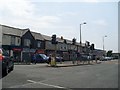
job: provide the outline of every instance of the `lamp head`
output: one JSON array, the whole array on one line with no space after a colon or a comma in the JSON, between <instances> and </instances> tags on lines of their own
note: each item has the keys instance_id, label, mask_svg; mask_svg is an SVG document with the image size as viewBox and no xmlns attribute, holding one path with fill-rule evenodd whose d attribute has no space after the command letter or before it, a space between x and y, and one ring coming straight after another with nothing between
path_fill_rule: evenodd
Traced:
<instances>
[{"instance_id":1,"label":"lamp head","mask_svg":"<svg viewBox=\"0 0 120 90\"><path fill-rule=\"evenodd\" d=\"M104 36L107 37L107 35Z\"/></svg>"},{"instance_id":2,"label":"lamp head","mask_svg":"<svg viewBox=\"0 0 120 90\"><path fill-rule=\"evenodd\" d=\"M87 24L85 21L83 24Z\"/></svg>"}]
</instances>

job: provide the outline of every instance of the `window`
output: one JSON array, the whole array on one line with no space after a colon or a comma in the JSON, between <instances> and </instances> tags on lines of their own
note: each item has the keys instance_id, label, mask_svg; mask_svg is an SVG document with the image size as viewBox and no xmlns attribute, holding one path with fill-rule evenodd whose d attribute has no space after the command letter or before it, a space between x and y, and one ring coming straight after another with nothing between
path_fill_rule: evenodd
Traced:
<instances>
[{"instance_id":1,"label":"window","mask_svg":"<svg viewBox=\"0 0 120 90\"><path fill-rule=\"evenodd\" d=\"M24 39L24 46L30 46L31 42L29 39Z\"/></svg>"},{"instance_id":2,"label":"window","mask_svg":"<svg viewBox=\"0 0 120 90\"><path fill-rule=\"evenodd\" d=\"M41 47L41 41L38 41L37 46L37 47Z\"/></svg>"},{"instance_id":3,"label":"window","mask_svg":"<svg viewBox=\"0 0 120 90\"><path fill-rule=\"evenodd\" d=\"M65 51L67 49L67 45L65 45L64 47Z\"/></svg>"},{"instance_id":4,"label":"window","mask_svg":"<svg viewBox=\"0 0 120 90\"><path fill-rule=\"evenodd\" d=\"M18 45L20 43L20 39L18 39Z\"/></svg>"},{"instance_id":5,"label":"window","mask_svg":"<svg viewBox=\"0 0 120 90\"><path fill-rule=\"evenodd\" d=\"M66 47L63 48L66 49Z\"/></svg>"},{"instance_id":6,"label":"window","mask_svg":"<svg viewBox=\"0 0 120 90\"><path fill-rule=\"evenodd\" d=\"M15 36L11 36L11 45L15 45Z\"/></svg>"}]
</instances>

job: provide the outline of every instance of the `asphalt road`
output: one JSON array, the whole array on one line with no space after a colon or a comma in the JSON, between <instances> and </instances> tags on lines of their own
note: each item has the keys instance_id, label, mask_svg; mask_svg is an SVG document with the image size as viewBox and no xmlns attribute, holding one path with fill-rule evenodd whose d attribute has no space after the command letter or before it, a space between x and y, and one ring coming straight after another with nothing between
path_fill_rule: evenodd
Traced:
<instances>
[{"instance_id":1,"label":"asphalt road","mask_svg":"<svg viewBox=\"0 0 120 90\"><path fill-rule=\"evenodd\" d=\"M84 65L65 67L55 67L57 68L51 67L47 67L46 65L48 64L24 65L15 65L15 69L2 79L2 87L5 88L61 88L65 89L76 88L118 88L118 61L116 60L112 61L106 61L98 64L88 65Z\"/></svg>"}]
</instances>

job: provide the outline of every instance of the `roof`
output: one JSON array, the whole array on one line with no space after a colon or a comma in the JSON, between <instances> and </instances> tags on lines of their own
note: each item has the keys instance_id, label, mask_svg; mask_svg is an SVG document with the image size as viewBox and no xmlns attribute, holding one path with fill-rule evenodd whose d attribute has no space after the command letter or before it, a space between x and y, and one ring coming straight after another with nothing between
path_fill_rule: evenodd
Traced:
<instances>
[{"instance_id":1,"label":"roof","mask_svg":"<svg viewBox=\"0 0 120 90\"><path fill-rule=\"evenodd\" d=\"M99 49L95 49L95 51L105 51L100 49Z\"/></svg>"},{"instance_id":2,"label":"roof","mask_svg":"<svg viewBox=\"0 0 120 90\"><path fill-rule=\"evenodd\" d=\"M57 41L63 43L64 41L65 40L57 37Z\"/></svg>"},{"instance_id":3,"label":"roof","mask_svg":"<svg viewBox=\"0 0 120 90\"><path fill-rule=\"evenodd\" d=\"M31 32L31 33L35 39L40 40L44 40L44 39L41 33Z\"/></svg>"},{"instance_id":4,"label":"roof","mask_svg":"<svg viewBox=\"0 0 120 90\"><path fill-rule=\"evenodd\" d=\"M31 30L28 28L26 29L21 29L23 30L21 34L21 36L25 34L27 32Z\"/></svg>"},{"instance_id":5,"label":"roof","mask_svg":"<svg viewBox=\"0 0 120 90\"><path fill-rule=\"evenodd\" d=\"M72 41L67 39L66 38L66 42L70 44L72 44Z\"/></svg>"},{"instance_id":6,"label":"roof","mask_svg":"<svg viewBox=\"0 0 120 90\"><path fill-rule=\"evenodd\" d=\"M8 34L17 36L21 36L20 37L26 33L29 29L21 29L8 26L4 25L2 25L0 24L2 27L2 33L4 34Z\"/></svg>"},{"instance_id":7,"label":"roof","mask_svg":"<svg viewBox=\"0 0 120 90\"><path fill-rule=\"evenodd\" d=\"M64 40L67 40L65 41L69 44L72 44L72 41L67 39L60 39L62 38L57 37L58 42L64 43Z\"/></svg>"},{"instance_id":8,"label":"roof","mask_svg":"<svg viewBox=\"0 0 120 90\"><path fill-rule=\"evenodd\" d=\"M32 32L30 33L33 35L35 39L42 40L46 40L50 41L52 38L50 36L44 35L40 33L29 31L31 30L29 28L23 29L21 29L9 26L3 25L0 24L2 26L2 30L3 34L8 34L22 37L22 35L23 35L28 31ZM60 39L62 38L57 37L57 41L63 43L64 43L64 40L66 40L67 44L72 44L72 40L64 39ZM82 43L82 46L85 46L85 43ZM77 41L76 44L76 45L80 45Z\"/></svg>"},{"instance_id":9,"label":"roof","mask_svg":"<svg viewBox=\"0 0 120 90\"><path fill-rule=\"evenodd\" d=\"M67 44L72 44L73 43L72 40L64 39L60 39L62 38L57 37L57 41L63 43L64 43L64 40L66 40ZM44 39L50 41L52 38L51 37L46 35L42 35ZM76 45L80 45L80 43L76 42ZM85 43L82 43L82 46L85 46Z\"/></svg>"},{"instance_id":10,"label":"roof","mask_svg":"<svg viewBox=\"0 0 120 90\"><path fill-rule=\"evenodd\" d=\"M51 38L50 36L44 35L42 33L42 38L43 36L44 40L49 40L50 42Z\"/></svg>"}]
</instances>

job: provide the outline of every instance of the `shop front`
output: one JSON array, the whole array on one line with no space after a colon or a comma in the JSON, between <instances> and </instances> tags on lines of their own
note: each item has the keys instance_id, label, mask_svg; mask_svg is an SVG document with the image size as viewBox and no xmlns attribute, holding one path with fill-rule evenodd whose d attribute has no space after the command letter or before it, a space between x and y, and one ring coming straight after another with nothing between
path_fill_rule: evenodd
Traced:
<instances>
[{"instance_id":1,"label":"shop front","mask_svg":"<svg viewBox=\"0 0 120 90\"><path fill-rule=\"evenodd\" d=\"M2 48L6 50L8 52L9 56L12 56L13 57L15 62L19 62L21 60L21 56L22 48L19 46L7 45L2 45Z\"/></svg>"},{"instance_id":2,"label":"shop front","mask_svg":"<svg viewBox=\"0 0 120 90\"><path fill-rule=\"evenodd\" d=\"M32 57L32 55L35 53L36 49L24 48L23 49L23 50L21 54L22 60L21 58L21 62L27 62L25 63L29 62L30 64Z\"/></svg>"},{"instance_id":3,"label":"shop front","mask_svg":"<svg viewBox=\"0 0 120 90\"><path fill-rule=\"evenodd\" d=\"M70 60L70 56L68 51L63 51L63 59L66 61Z\"/></svg>"},{"instance_id":4,"label":"shop front","mask_svg":"<svg viewBox=\"0 0 120 90\"><path fill-rule=\"evenodd\" d=\"M14 62L20 62L21 60L21 54L22 48L12 48L14 60Z\"/></svg>"},{"instance_id":5,"label":"shop front","mask_svg":"<svg viewBox=\"0 0 120 90\"><path fill-rule=\"evenodd\" d=\"M2 48L7 51L10 56L10 49L11 51L10 46L11 45L2 45Z\"/></svg>"}]
</instances>

